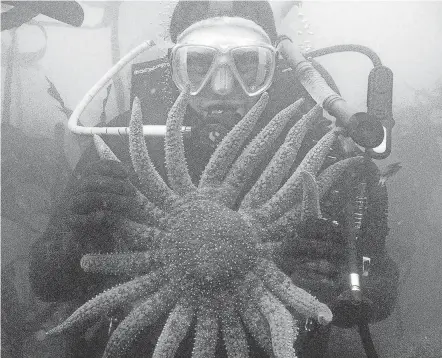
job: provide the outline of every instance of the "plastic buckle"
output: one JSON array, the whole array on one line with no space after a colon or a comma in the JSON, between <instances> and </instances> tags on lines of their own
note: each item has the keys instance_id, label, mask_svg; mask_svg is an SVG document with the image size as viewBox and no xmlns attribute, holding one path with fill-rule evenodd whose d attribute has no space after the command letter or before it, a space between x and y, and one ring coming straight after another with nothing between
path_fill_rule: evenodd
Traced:
<instances>
[{"instance_id":1,"label":"plastic buckle","mask_svg":"<svg viewBox=\"0 0 442 358\"><path fill-rule=\"evenodd\" d=\"M109 337L110 337L115 329L118 325L119 321L117 317L111 316L110 318L109 316L109 321L108 332L107 332Z\"/></svg>"},{"instance_id":2,"label":"plastic buckle","mask_svg":"<svg viewBox=\"0 0 442 358\"><path fill-rule=\"evenodd\" d=\"M306 332L310 332L314 330L315 326L315 323L313 319L311 318L307 318L305 321L304 329Z\"/></svg>"},{"instance_id":3,"label":"plastic buckle","mask_svg":"<svg viewBox=\"0 0 442 358\"><path fill-rule=\"evenodd\" d=\"M364 277L368 277L371 263L371 258L369 257L365 257L364 255L363 259L362 276Z\"/></svg>"}]
</instances>

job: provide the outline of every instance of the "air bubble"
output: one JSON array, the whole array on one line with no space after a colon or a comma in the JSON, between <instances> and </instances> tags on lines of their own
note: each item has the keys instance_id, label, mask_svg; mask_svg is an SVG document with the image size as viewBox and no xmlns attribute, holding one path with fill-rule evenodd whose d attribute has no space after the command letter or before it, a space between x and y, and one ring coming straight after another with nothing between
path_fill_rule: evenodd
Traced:
<instances>
[{"instance_id":1,"label":"air bubble","mask_svg":"<svg viewBox=\"0 0 442 358\"><path fill-rule=\"evenodd\" d=\"M38 331L35 334L35 339L40 342L45 340L47 336L45 331L42 329Z\"/></svg>"}]
</instances>

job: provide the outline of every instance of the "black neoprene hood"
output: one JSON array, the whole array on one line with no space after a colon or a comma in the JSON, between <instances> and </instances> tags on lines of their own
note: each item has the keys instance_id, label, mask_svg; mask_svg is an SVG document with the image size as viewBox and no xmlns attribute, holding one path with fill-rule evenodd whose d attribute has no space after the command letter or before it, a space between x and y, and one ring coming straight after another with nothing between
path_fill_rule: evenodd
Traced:
<instances>
[{"instance_id":1,"label":"black neoprene hood","mask_svg":"<svg viewBox=\"0 0 442 358\"><path fill-rule=\"evenodd\" d=\"M220 3L219 1L196 1L180 0L177 4L172 15L169 30L172 42L176 43L177 37L188 27L197 22L213 17L221 16L240 17L253 21L264 29L270 38L272 43L276 43L277 35L273 12L268 1L222 1L221 3L229 3L231 5L223 6L213 6L213 3Z\"/></svg>"}]
</instances>

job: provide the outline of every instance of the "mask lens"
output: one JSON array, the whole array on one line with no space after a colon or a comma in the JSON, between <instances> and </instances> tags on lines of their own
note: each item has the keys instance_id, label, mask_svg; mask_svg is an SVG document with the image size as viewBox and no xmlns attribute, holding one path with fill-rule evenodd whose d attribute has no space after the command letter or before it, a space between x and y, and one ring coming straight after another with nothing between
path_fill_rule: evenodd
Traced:
<instances>
[{"instance_id":1,"label":"mask lens","mask_svg":"<svg viewBox=\"0 0 442 358\"><path fill-rule=\"evenodd\" d=\"M250 47L240 47L232 50L232 58L239 77L248 94L252 94L261 91L267 87L271 82L274 70L275 62L274 53L268 48L256 46Z\"/></svg>"},{"instance_id":2,"label":"mask lens","mask_svg":"<svg viewBox=\"0 0 442 358\"><path fill-rule=\"evenodd\" d=\"M191 93L195 93L199 91L204 84L211 68L217 53L216 49L202 46L185 46L177 48L173 56L172 65L174 69L174 79L178 87L184 88L185 83L190 83L191 89Z\"/></svg>"},{"instance_id":3,"label":"mask lens","mask_svg":"<svg viewBox=\"0 0 442 358\"><path fill-rule=\"evenodd\" d=\"M225 53L215 48L198 45L185 45L175 49L172 56L173 78L178 88L183 89L188 82L191 87L191 94L196 95L205 85L210 77L213 73L214 67L222 65L221 60L227 55L227 61L240 85L249 96L253 96L263 92L270 86L275 68L275 53L269 48L262 46L248 46L236 47Z\"/></svg>"}]
</instances>

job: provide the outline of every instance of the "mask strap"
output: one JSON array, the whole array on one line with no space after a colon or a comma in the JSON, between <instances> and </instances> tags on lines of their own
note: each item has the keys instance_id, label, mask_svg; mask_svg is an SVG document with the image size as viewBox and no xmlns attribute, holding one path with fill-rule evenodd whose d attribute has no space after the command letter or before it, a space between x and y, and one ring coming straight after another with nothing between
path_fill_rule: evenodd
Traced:
<instances>
[{"instance_id":1,"label":"mask strap","mask_svg":"<svg viewBox=\"0 0 442 358\"><path fill-rule=\"evenodd\" d=\"M209 3L208 14L210 15L209 17L225 16L226 14L227 13L232 14L233 12L233 1L221 1L217 0L219 1L210 1Z\"/></svg>"},{"instance_id":2,"label":"mask strap","mask_svg":"<svg viewBox=\"0 0 442 358\"><path fill-rule=\"evenodd\" d=\"M278 51L278 47L282 41L287 40L289 40L292 44L293 42L293 40L288 36L284 34L283 35L279 35L276 40L274 46Z\"/></svg>"},{"instance_id":3,"label":"mask strap","mask_svg":"<svg viewBox=\"0 0 442 358\"><path fill-rule=\"evenodd\" d=\"M256 79L256 84L258 85L262 84L265 78L266 70L266 65L267 51L260 47L258 49L258 60L259 58Z\"/></svg>"},{"instance_id":4,"label":"mask strap","mask_svg":"<svg viewBox=\"0 0 442 358\"><path fill-rule=\"evenodd\" d=\"M185 47L181 47L180 50L184 52L182 56L180 56L180 61L179 65L180 67L179 71L185 83L187 82L188 84L189 80L188 75L187 63L188 49Z\"/></svg>"}]
</instances>

